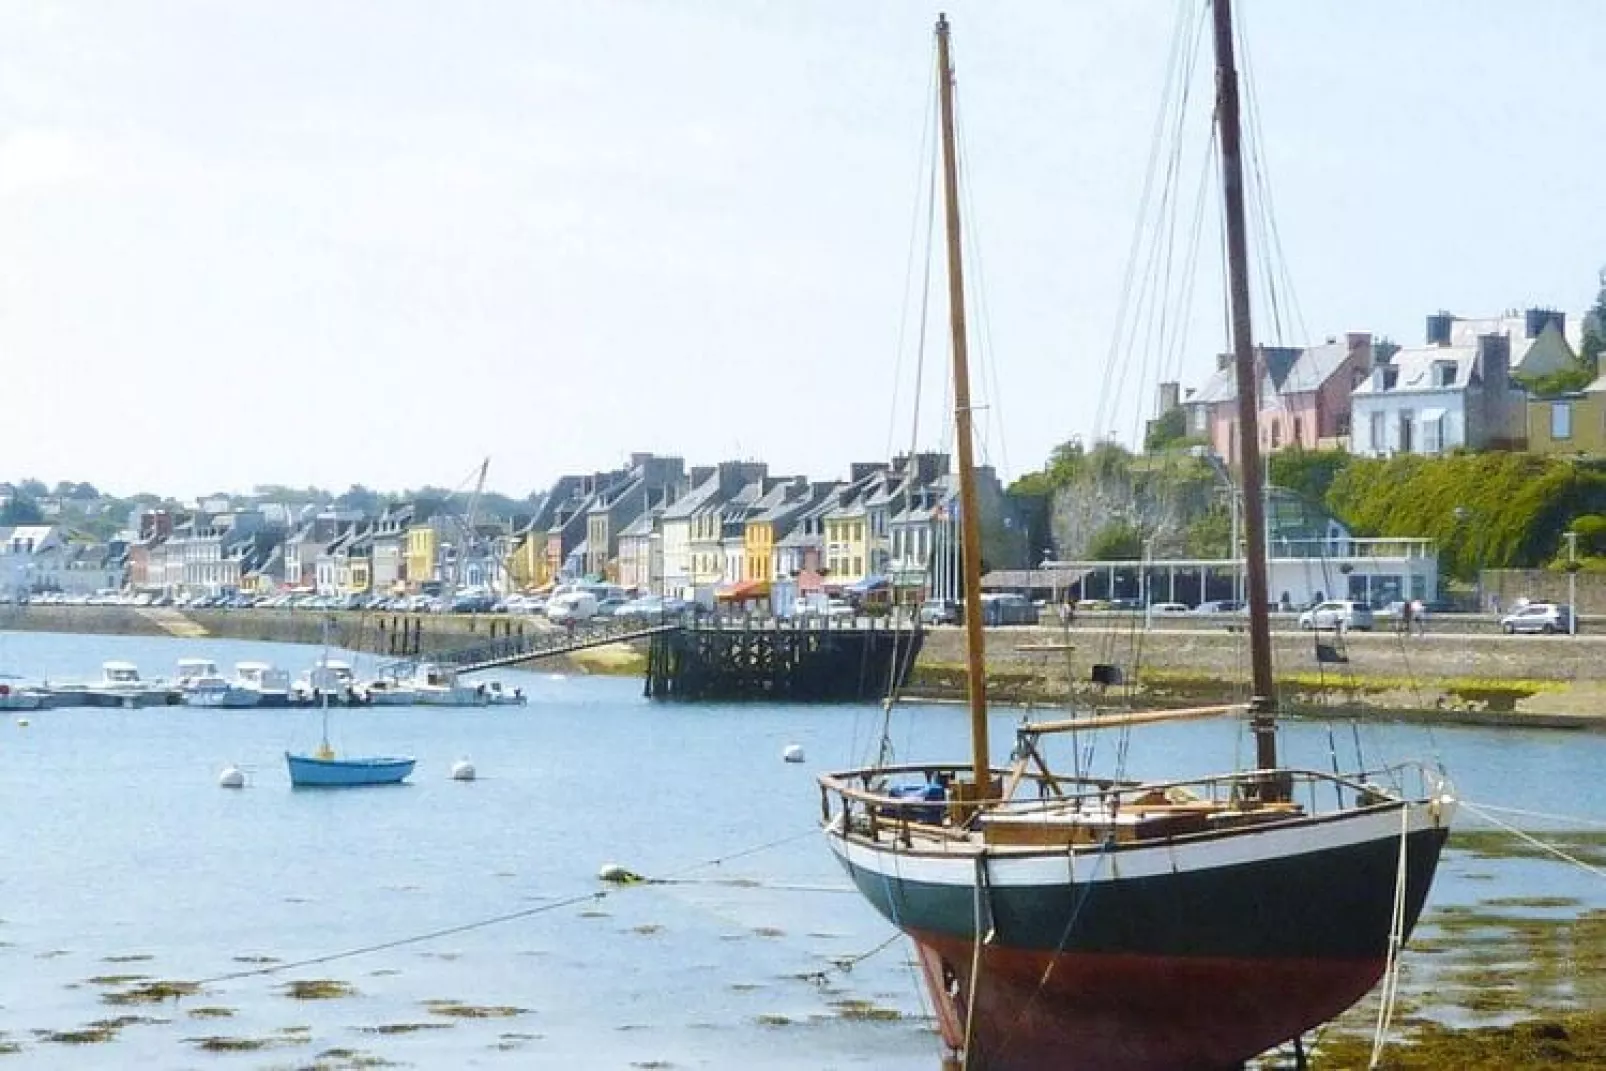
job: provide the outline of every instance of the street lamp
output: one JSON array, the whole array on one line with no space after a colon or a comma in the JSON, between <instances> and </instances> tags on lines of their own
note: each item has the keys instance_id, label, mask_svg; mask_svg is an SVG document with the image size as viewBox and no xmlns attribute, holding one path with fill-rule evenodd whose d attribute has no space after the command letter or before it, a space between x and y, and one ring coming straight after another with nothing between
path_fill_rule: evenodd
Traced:
<instances>
[{"instance_id":1,"label":"street lamp","mask_svg":"<svg viewBox=\"0 0 1606 1071\"><path fill-rule=\"evenodd\" d=\"M1568 562L1566 567L1568 574L1569 609L1568 622L1569 635L1575 636L1578 611L1576 600L1576 575L1579 568L1579 564L1576 559L1576 546L1577 532L1570 530L1564 533L1568 543Z\"/></svg>"}]
</instances>

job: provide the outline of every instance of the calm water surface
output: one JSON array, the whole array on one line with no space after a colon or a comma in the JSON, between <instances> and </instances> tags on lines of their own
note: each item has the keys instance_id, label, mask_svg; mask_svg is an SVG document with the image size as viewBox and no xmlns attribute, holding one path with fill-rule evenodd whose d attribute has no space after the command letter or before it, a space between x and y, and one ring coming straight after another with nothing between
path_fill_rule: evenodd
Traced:
<instances>
[{"instance_id":1,"label":"calm water surface","mask_svg":"<svg viewBox=\"0 0 1606 1071\"><path fill-rule=\"evenodd\" d=\"M281 753L317 744L317 711L53 710L0 721L0 1041L19 1047L17 1067L296 1067L342 1051L418 1067L933 1068L940 1050L901 941L843 971L837 962L875 950L891 932L848 888L817 833L816 771L859 760L880 727L876 706L657 706L642 700L638 680L497 673L532 697L529 707L468 710L405 708L332 712L330 738L341 752L416 755L418 768L409 786L342 792L291 791ZM1442 758L1466 799L1606 822L1601 794L1581 791L1606 764L1606 736L1372 725L1358 733L1369 759ZM171 675L177 657L265 658L299 673L318 651L266 643L15 634L0 635L0 667L28 678L91 678L105 658L133 659L148 677ZM1450 854L1434 894L1435 910L1541 891L1606 907L1601 880L1561 865ZM1190 723L1141 730L1128 768L1136 775L1220 772L1252 752L1230 724ZM305 967L207 982L201 995L149 1006L112 1007L105 975L196 981L375 946L507 916L521 917ZM963 755L963 709L906 707L892 725L900 759ZM1326 725L1292 723L1283 734L1291 762L1326 768L1330 738ZM67 1045L42 1036L125 1015L143 1016L101 1044ZM357 991L342 999L295 1000L283 988L294 979L337 979ZM595 880L606 862L680 882L615 889ZM219 1054L201 1046L213 1037L268 1042L258 1051ZM479 1019L438 1014L433 1000L509 1012ZM245 791L217 788L217 772L233 762L249 773ZM476 783L450 781L451 763L467 756L480 770ZM1014 713L994 719L997 754L1006 754ZM1345 766L1357 742L1346 726L1334 732ZM789 743L806 748L806 765L780 762ZM230 1009L230 1017L196 1017L201 1008ZM1108 769L1114 749L1093 758Z\"/></svg>"}]
</instances>

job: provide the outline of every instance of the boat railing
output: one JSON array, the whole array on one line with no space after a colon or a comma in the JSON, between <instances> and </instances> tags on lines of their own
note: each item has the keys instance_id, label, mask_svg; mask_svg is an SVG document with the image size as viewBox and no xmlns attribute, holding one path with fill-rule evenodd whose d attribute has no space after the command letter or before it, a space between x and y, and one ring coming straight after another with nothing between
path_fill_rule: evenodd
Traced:
<instances>
[{"instance_id":1,"label":"boat railing","mask_svg":"<svg viewBox=\"0 0 1606 1071\"><path fill-rule=\"evenodd\" d=\"M862 827L873 836L891 827L904 840L917 827L926 835L965 837L976 813L991 819L1023 819L1081 813L1109 815L1132 810L1201 809L1255 810L1272 807L1262 792L1268 779L1275 779L1284 791L1275 808L1304 816L1399 804L1403 800L1433 798L1449 790L1442 772L1421 762L1407 762L1342 774L1308 769L1248 770L1190 778L1148 782L1055 774L1047 770L993 769L992 778L999 797L977 803L951 791L952 786L974 781L969 764L909 764L849 771L821 776L822 822Z\"/></svg>"}]
</instances>

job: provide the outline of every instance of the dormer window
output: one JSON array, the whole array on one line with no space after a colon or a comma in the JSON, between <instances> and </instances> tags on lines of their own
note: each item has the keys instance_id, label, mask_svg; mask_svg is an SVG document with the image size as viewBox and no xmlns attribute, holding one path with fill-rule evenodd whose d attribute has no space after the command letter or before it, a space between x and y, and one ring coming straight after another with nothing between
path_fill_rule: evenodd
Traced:
<instances>
[{"instance_id":1,"label":"dormer window","mask_svg":"<svg viewBox=\"0 0 1606 1071\"><path fill-rule=\"evenodd\" d=\"M1457 367L1455 362L1449 361L1437 361L1433 363L1432 382L1434 387L1452 387L1456 385L1456 377Z\"/></svg>"}]
</instances>

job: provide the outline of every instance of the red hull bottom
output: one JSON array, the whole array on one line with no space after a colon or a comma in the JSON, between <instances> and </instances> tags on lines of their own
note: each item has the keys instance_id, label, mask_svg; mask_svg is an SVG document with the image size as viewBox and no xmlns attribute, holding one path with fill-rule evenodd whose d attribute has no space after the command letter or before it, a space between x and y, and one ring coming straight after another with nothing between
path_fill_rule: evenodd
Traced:
<instances>
[{"instance_id":1,"label":"red hull bottom","mask_svg":"<svg viewBox=\"0 0 1606 1071\"><path fill-rule=\"evenodd\" d=\"M984 946L967 1067L975 1071L1219 1071L1240 1068L1243 1062L1338 1015L1368 992L1384 972L1384 960L1263 960L1051 953ZM973 948L968 942L913 934L945 1042L957 1051L965 1048L965 1003L969 995Z\"/></svg>"}]
</instances>

